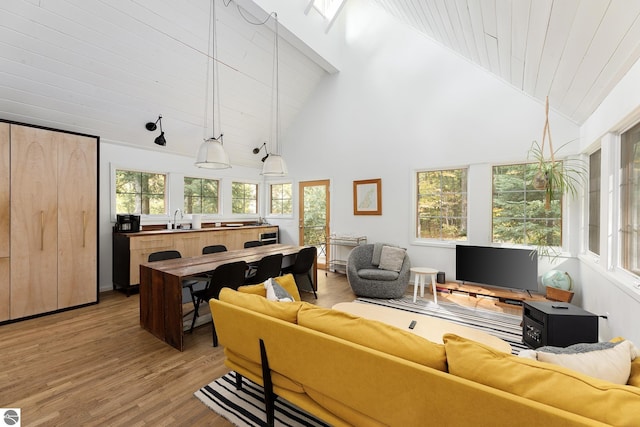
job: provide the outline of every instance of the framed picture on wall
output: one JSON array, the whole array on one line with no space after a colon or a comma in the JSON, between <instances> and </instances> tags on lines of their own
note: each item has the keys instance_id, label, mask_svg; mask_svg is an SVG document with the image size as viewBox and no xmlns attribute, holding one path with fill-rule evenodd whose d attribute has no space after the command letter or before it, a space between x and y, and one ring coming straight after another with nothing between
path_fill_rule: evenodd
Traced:
<instances>
[{"instance_id":1,"label":"framed picture on wall","mask_svg":"<svg viewBox=\"0 0 640 427\"><path fill-rule=\"evenodd\" d=\"M381 179L371 179L369 180L361 180L353 182L354 215L382 215L381 196Z\"/></svg>"}]
</instances>

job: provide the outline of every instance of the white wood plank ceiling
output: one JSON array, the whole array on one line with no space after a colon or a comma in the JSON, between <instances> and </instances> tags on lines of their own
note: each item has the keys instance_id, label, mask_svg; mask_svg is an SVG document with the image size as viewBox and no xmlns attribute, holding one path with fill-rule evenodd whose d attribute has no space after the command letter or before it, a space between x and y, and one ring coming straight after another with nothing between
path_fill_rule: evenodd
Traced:
<instances>
[{"instance_id":1,"label":"white wood plank ceiling","mask_svg":"<svg viewBox=\"0 0 640 427\"><path fill-rule=\"evenodd\" d=\"M193 156L203 138L211 136L210 118L207 132L203 130L205 101L209 0L1 0L0 5L0 118L97 135L106 141ZM483 67L525 93L542 101L549 94L551 107L580 124L592 113L609 91L640 56L640 0L369 0L426 36ZM273 33L270 28L248 24L239 14L235 3L217 1L221 122L232 164L260 167L259 157L252 154L252 149L271 139L271 113ZM327 72L319 65L281 38L280 49L281 128L284 132ZM153 145L156 134L146 131L144 123L155 120L162 113L167 147ZM266 16L254 17L245 11L247 18L262 21Z\"/></svg>"},{"instance_id":2,"label":"white wood plank ceiling","mask_svg":"<svg viewBox=\"0 0 640 427\"><path fill-rule=\"evenodd\" d=\"M206 91L207 59L209 31L209 0L1 0L0 5L0 118L96 135L106 141L176 153L194 157L204 137L211 137L211 94ZM216 0L221 123L232 164L261 167L260 159L251 150L272 138L272 89L274 34L270 27L249 24L240 16L236 3ZM285 129L327 72L281 38L279 46L280 66L280 108L281 128ZM162 122L168 146L160 147L152 142L159 133L146 131L144 123L156 120L160 113L163 117ZM205 97L208 93L208 132L204 131ZM267 16L253 17L245 10L243 15L255 22L263 21Z\"/></svg>"},{"instance_id":3,"label":"white wood plank ceiling","mask_svg":"<svg viewBox=\"0 0 640 427\"><path fill-rule=\"evenodd\" d=\"M494 74L529 95L543 101L548 95L551 107L580 125L589 117L619 80L640 57L640 0L371 0L401 21Z\"/></svg>"}]
</instances>

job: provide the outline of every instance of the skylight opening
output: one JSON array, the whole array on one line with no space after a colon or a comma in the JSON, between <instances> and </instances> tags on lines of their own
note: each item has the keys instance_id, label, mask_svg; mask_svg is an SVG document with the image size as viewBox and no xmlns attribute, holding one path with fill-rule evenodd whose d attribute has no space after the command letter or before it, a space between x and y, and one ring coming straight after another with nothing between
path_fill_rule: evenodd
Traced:
<instances>
[{"instance_id":1,"label":"skylight opening","mask_svg":"<svg viewBox=\"0 0 640 427\"><path fill-rule=\"evenodd\" d=\"M345 0L312 0L312 4L314 9L320 13L327 21L333 21L336 15L340 10Z\"/></svg>"}]
</instances>

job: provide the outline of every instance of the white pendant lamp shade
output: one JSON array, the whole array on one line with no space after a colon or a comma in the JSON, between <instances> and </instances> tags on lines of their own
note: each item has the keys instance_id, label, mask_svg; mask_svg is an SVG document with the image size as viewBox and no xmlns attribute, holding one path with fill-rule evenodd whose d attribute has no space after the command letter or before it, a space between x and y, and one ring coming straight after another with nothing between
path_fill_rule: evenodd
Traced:
<instances>
[{"instance_id":1,"label":"white pendant lamp shade","mask_svg":"<svg viewBox=\"0 0 640 427\"><path fill-rule=\"evenodd\" d=\"M283 158L278 154L270 154L265 160L263 166L262 175L267 176L285 176L288 172L286 164Z\"/></svg>"},{"instance_id":2,"label":"white pendant lamp shade","mask_svg":"<svg viewBox=\"0 0 640 427\"><path fill-rule=\"evenodd\" d=\"M228 156L221 142L221 141L211 138L204 141L200 146L195 164L197 167L215 169L225 169L231 167Z\"/></svg>"}]
</instances>

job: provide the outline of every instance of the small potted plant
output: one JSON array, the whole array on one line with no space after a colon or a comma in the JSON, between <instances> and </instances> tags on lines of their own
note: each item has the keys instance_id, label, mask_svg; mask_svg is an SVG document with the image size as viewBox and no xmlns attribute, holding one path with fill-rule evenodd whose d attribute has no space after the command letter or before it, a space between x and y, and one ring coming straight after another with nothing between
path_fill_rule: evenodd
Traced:
<instances>
[{"instance_id":1,"label":"small potted plant","mask_svg":"<svg viewBox=\"0 0 640 427\"><path fill-rule=\"evenodd\" d=\"M577 159L572 161L568 160L560 161L556 160L556 156L557 152L553 148L548 116L549 108L548 96L546 99L545 114L546 117L543 132L542 142L533 141L532 145L529 151L529 157L534 159L538 165L538 172L533 176L532 185L536 190L545 190L545 209L549 211L551 201L556 194L569 194L573 197L577 196L580 185L588 174L588 170L584 162ZM549 158L545 157L545 141L548 137L549 143ZM566 144L563 144L558 150L562 149Z\"/></svg>"}]
</instances>

